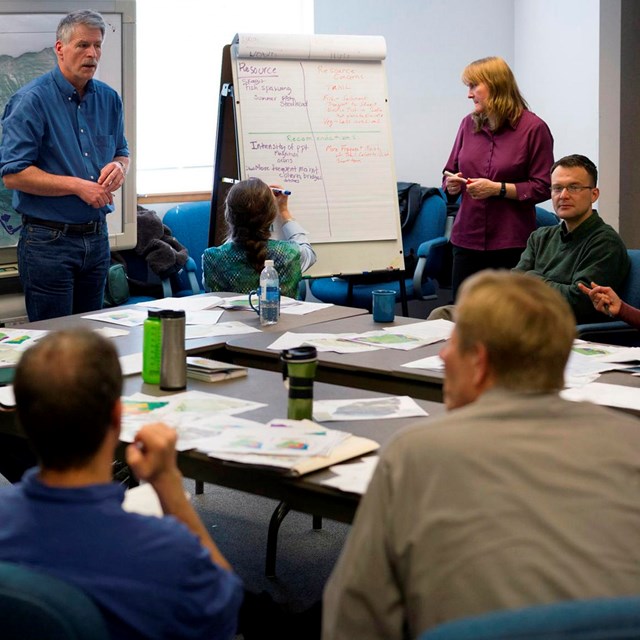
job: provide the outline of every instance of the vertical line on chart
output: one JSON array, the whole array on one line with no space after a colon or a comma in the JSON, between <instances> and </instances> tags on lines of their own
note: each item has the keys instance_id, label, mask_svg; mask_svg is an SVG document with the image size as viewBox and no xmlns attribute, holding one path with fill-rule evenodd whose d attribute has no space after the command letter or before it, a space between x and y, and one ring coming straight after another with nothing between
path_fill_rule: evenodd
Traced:
<instances>
[{"instance_id":1,"label":"vertical line on chart","mask_svg":"<svg viewBox=\"0 0 640 640\"><path fill-rule=\"evenodd\" d=\"M304 100L305 104L305 110L307 117L310 132L313 137L313 143L316 154L318 165L320 170L321 182L325 199L328 233L329 231L329 237L332 238L331 217L328 201L328 196L324 179L324 174L322 165L318 150L315 134L311 121L307 97L307 92L306 77L303 63L299 62L300 67L302 72Z\"/></svg>"}]
</instances>

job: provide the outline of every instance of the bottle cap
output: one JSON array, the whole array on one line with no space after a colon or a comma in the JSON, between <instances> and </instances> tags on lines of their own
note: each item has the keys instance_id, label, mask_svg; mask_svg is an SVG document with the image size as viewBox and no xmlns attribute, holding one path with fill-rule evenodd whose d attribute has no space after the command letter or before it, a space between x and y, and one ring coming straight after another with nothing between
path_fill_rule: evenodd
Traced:
<instances>
[{"instance_id":1,"label":"bottle cap","mask_svg":"<svg viewBox=\"0 0 640 640\"><path fill-rule=\"evenodd\" d=\"M313 346L302 346L281 351L281 360L285 362L291 362L300 363L309 362L317 360L317 349Z\"/></svg>"},{"instance_id":2,"label":"bottle cap","mask_svg":"<svg viewBox=\"0 0 640 640\"><path fill-rule=\"evenodd\" d=\"M184 310L163 310L159 313L161 318L184 318L186 314Z\"/></svg>"},{"instance_id":3,"label":"bottle cap","mask_svg":"<svg viewBox=\"0 0 640 640\"><path fill-rule=\"evenodd\" d=\"M149 309L148 312L148 318L160 318L161 316L161 310L153 309Z\"/></svg>"},{"instance_id":4,"label":"bottle cap","mask_svg":"<svg viewBox=\"0 0 640 640\"><path fill-rule=\"evenodd\" d=\"M264 263L265 267L273 267L274 265L274 260L270 259L266 259Z\"/></svg>"}]
</instances>

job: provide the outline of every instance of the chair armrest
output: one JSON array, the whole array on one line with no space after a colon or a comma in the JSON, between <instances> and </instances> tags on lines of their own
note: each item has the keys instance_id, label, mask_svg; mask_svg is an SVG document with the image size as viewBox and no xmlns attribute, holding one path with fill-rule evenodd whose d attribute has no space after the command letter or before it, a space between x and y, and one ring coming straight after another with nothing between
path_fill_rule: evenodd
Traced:
<instances>
[{"instance_id":1,"label":"chair armrest","mask_svg":"<svg viewBox=\"0 0 640 640\"><path fill-rule=\"evenodd\" d=\"M162 288L163 292L163 298L169 297L173 297L173 291L170 277L166 277L161 279Z\"/></svg>"},{"instance_id":2,"label":"chair armrest","mask_svg":"<svg viewBox=\"0 0 640 640\"><path fill-rule=\"evenodd\" d=\"M183 268L187 274L188 280L194 295L201 294L201 289L197 279L197 266L194 259L189 256Z\"/></svg>"},{"instance_id":3,"label":"chair armrest","mask_svg":"<svg viewBox=\"0 0 640 640\"><path fill-rule=\"evenodd\" d=\"M445 237L439 237L424 242L419 245L417 252L418 259L413 276L413 281L414 295L420 299L422 296L422 285L425 272L432 273L435 271L436 249L445 246L448 241Z\"/></svg>"},{"instance_id":4,"label":"chair armrest","mask_svg":"<svg viewBox=\"0 0 640 640\"><path fill-rule=\"evenodd\" d=\"M432 273L435 271L434 266L436 259L436 249L445 246L448 241L443 237L439 237L434 239L426 241L420 244L417 251L418 260L416 266L413 276L413 286L414 294L418 299L422 298L422 288L425 272Z\"/></svg>"},{"instance_id":5,"label":"chair armrest","mask_svg":"<svg viewBox=\"0 0 640 640\"><path fill-rule=\"evenodd\" d=\"M617 321L608 321L582 324L578 324L576 328L579 336L583 335L584 333L603 332L637 331L628 324L619 320Z\"/></svg>"},{"instance_id":6,"label":"chair armrest","mask_svg":"<svg viewBox=\"0 0 640 640\"><path fill-rule=\"evenodd\" d=\"M423 257L428 258L431 251L436 248L443 246L447 243L447 239L442 236L424 242L420 244L417 250L417 258Z\"/></svg>"}]
</instances>

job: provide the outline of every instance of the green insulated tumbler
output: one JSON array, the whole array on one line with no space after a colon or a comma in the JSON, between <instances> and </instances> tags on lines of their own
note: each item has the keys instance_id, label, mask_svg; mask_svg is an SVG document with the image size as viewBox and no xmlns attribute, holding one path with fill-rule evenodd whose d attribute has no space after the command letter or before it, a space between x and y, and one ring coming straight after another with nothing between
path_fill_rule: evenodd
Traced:
<instances>
[{"instance_id":1,"label":"green insulated tumbler","mask_svg":"<svg viewBox=\"0 0 640 640\"><path fill-rule=\"evenodd\" d=\"M281 360L283 364L283 377L288 387L289 392L287 418L299 420L312 418L313 406L313 385L317 364L317 352L315 347L309 346L304 346L281 351Z\"/></svg>"}]
</instances>

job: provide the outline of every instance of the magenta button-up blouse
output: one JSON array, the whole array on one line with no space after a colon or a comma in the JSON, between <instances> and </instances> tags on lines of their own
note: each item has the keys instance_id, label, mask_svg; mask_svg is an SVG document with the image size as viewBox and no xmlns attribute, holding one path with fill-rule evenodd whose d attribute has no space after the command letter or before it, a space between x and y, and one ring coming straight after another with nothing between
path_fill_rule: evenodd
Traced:
<instances>
[{"instance_id":1,"label":"magenta button-up blouse","mask_svg":"<svg viewBox=\"0 0 640 640\"><path fill-rule=\"evenodd\" d=\"M486 128L476 133L471 115L466 116L461 123L454 145L445 169L454 173L460 172L467 178L485 178L498 182L515 183L518 196L518 200L495 197L478 200L470 198L463 187L461 204L452 230L451 239L452 244L464 248L481 251L525 247L529 235L535 228L535 204L550 199L550 169L553 163L553 138L547 124L530 111L525 110L514 128L506 123L500 130L493 132Z\"/></svg>"}]
</instances>

